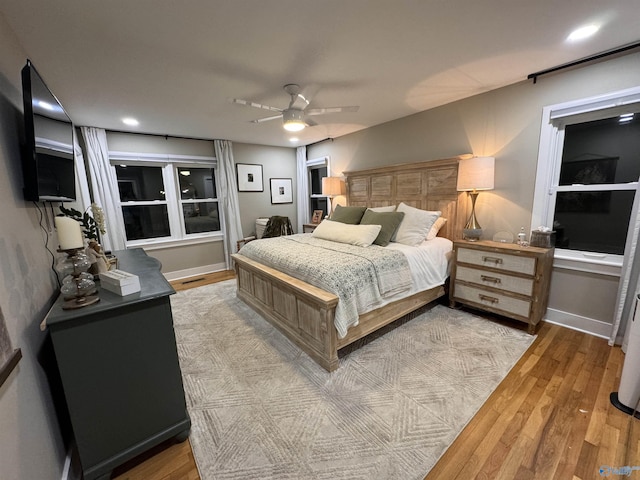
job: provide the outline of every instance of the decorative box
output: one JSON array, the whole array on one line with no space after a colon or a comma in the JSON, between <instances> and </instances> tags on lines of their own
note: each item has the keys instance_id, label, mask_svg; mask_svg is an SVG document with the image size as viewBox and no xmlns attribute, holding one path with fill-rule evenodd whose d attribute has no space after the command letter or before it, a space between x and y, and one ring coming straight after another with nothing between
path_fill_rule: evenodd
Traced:
<instances>
[{"instance_id":1,"label":"decorative box","mask_svg":"<svg viewBox=\"0 0 640 480\"><path fill-rule=\"evenodd\" d=\"M115 269L105 272L99 274L102 288L117 294L123 296L139 292L141 288L138 276L124 271Z\"/></svg>"},{"instance_id":2,"label":"decorative box","mask_svg":"<svg viewBox=\"0 0 640 480\"><path fill-rule=\"evenodd\" d=\"M530 245L536 247L550 248L555 246L555 231L546 231L534 230L531 232Z\"/></svg>"}]
</instances>

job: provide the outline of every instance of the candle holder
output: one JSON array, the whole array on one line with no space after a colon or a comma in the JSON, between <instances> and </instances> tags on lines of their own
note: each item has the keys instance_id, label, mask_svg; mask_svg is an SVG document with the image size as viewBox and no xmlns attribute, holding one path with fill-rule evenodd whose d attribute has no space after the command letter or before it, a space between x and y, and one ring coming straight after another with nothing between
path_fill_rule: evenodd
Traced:
<instances>
[{"instance_id":1,"label":"candle holder","mask_svg":"<svg viewBox=\"0 0 640 480\"><path fill-rule=\"evenodd\" d=\"M61 291L64 301L62 309L76 309L96 303L100 300L95 283L93 280L93 275L87 272L91 265L90 260L84 252L82 248L74 248L76 249L58 250L58 251L65 254L59 261L55 267L59 274L63 277Z\"/></svg>"}]
</instances>

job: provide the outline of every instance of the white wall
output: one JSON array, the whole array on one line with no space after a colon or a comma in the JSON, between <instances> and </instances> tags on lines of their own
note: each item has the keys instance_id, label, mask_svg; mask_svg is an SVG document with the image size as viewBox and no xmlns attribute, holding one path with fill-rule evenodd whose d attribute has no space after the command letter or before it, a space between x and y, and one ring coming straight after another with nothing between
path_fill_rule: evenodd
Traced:
<instances>
[{"instance_id":1,"label":"white wall","mask_svg":"<svg viewBox=\"0 0 640 480\"><path fill-rule=\"evenodd\" d=\"M26 62L26 55L0 14L0 172L0 260L0 306L13 347L22 349L23 358L4 385L0 386L0 478L4 480L49 479L61 479L66 454L46 378L38 357L46 335L38 329L40 324L57 293L57 287L51 266L52 258L45 248L46 235L52 235L51 230L41 228L39 212L33 205L22 200L22 175L20 161L20 139L23 135L22 94L20 88L20 71ZM50 246L55 244L55 238L50 241Z\"/></svg>"},{"instance_id":2,"label":"white wall","mask_svg":"<svg viewBox=\"0 0 640 480\"><path fill-rule=\"evenodd\" d=\"M308 158L330 155L334 172L363 169L369 167L434 159L469 153L496 157L495 190L482 193L478 198L476 211L479 223L483 226L486 238L491 238L497 231L509 231L516 234L523 225L527 231L531 226L531 212L533 200L542 112L544 106L629 88L640 84L640 52L611 60L542 77L536 83L526 81L469 98L316 145L308 148ZM593 320L611 325L617 280L605 277L564 270L553 273L550 302L550 310L556 320L569 317L572 321L583 319L588 325ZM598 296L588 293L598 291Z\"/></svg>"}]
</instances>

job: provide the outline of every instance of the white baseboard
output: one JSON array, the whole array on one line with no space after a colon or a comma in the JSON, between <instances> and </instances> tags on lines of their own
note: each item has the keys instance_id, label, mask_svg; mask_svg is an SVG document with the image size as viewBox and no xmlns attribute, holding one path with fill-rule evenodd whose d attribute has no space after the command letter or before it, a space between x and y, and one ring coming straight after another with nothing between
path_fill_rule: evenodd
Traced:
<instances>
[{"instance_id":1,"label":"white baseboard","mask_svg":"<svg viewBox=\"0 0 640 480\"><path fill-rule=\"evenodd\" d=\"M187 269L171 272L167 272L163 274L168 281L172 281L196 276L220 271L226 270L226 266L223 262L218 264L214 264L208 265Z\"/></svg>"},{"instance_id":2,"label":"white baseboard","mask_svg":"<svg viewBox=\"0 0 640 480\"><path fill-rule=\"evenodd\" d=\"M612 329L612 324L562 311L548 308L545 317L545 321L554 324L559 325L574 330L582 332L606 339L609 339Z\"/></svg>"}]
</instances>

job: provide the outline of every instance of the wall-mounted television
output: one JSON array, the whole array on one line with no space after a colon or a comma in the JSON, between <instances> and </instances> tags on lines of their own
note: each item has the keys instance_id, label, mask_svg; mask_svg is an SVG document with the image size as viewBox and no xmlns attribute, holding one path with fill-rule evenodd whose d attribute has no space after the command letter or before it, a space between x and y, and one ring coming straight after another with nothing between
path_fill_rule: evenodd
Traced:
<instances>
[{"instance_id":1,"label":"wall-mounted television","mask_svg":"<svg viewBox=\"0 0 640 480\"><path fill-rule=\"evenodd\" d=\"M48 88L29 59L22 71L22 79L25 127L25 145L22 161L25 200L41 202L47 201L60 202L71 202L76 200L73 136L74 132L73 123L56 97Z\"/></svg>"}]
</instances>

